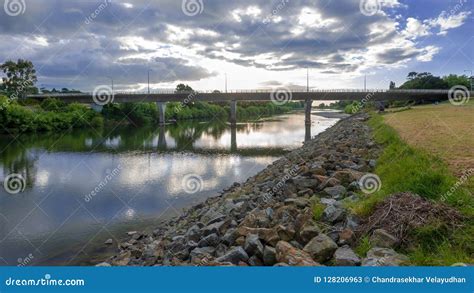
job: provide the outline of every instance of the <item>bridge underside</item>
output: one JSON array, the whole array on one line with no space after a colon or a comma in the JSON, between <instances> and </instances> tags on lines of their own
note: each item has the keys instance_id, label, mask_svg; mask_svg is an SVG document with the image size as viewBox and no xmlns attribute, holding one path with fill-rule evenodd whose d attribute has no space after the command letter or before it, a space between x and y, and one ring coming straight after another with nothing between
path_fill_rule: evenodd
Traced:
<instances>
[{"instance_id":1,"label":"bridge underside","mask_svg":"<svg viewBox=\"0 0 474 293\"><path fill-rule=\"evenodd\" d=\"M246 92L224 93L201 93L197 92L183 93L134 94L132 93L121 93L111 94L106 101L115 103L156 102L158 110L158 120L161 125L165 125L166 102L179 102L185 105L189 103L199 101L222 102L230 102L230 115L229 120L232 125L235 125L237 118L237 101L275 101L279 103L283 103L291 101L305 101L305 123L307 126L311 124L311 109L313 101L334 101L338 100L351 101L359 101L364 104L369 102L378 101L412 100L415 101L440 101L447 100L449 91L445 90L377 90L369 91L335 90L328 91L298 92L282 91L278 95L273 92ZM79 94L31 95L27 97L41 100L50 97L58 98L67 103L73 102L91 104L95 110L100 111L102 107L97 105L92 94Z\"/></svg>"}]
</instances>

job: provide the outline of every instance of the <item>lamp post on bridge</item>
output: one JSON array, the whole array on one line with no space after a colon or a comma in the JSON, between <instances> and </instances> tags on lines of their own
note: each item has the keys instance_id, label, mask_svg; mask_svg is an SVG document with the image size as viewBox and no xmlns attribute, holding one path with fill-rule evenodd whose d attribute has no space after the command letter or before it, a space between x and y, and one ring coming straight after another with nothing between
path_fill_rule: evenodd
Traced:
<instances>
[{"instance_id":1,"label":"lamp post on bridge","mask_svg":"<svg viewBox=\"0 0 474 293\"><path fill-rule=\"evenodd\" d=\"M148 80L148 96L150 93L150 71L153 71L150 69L149 68L147 72Z\"/></svg>"}]
</instances>

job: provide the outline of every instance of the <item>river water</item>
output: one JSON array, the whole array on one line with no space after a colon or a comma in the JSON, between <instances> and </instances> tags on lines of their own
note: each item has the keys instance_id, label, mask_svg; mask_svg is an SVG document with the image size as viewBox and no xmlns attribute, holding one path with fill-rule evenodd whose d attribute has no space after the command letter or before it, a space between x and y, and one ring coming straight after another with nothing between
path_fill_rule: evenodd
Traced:
<instances>
[{"instance_id":1,"label":"river water","mask_svg":"<svg viewBox=\"0 0 474 293\"><path fill-rule=\"evenodd\" d=\"M304 126L304 113L291 113L256 122L239 123L235 129L222 121L183 122L163 127L118 127L113 129L93 130L76 130L63 133L31 134L18 137L0 136L0 180L12 174L21 174L24 190L13 195L0 187L0 265L84 265L97 263L116 250L117 242L126 237L126 231L151 229L159 221L179 214L180 210L214 196L235 182L244 182L290 150L300 147L311 131L312 137L338 122L338 117L327 118L313 115L311 128ZM108 239L114 240L112 245L103 244Z\"/></svg>"}]
</instances>

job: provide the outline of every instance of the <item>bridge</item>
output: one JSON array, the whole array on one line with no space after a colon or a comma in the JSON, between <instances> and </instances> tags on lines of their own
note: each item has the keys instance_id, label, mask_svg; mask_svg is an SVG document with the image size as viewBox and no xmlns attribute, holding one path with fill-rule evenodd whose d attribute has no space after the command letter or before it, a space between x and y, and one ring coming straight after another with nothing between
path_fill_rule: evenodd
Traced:
<instances>
[{"instance_id":1,"label":"bridge","mask_svg":"<svg viewBox=\"0 0 474 293\"><path fill-rule=\"evenodd\" d=\"M57 98L67 103L73 102L91 104L95 110L100 111L103 105L111 102L116 103L141 102L156 102L158 107L159 119L160 124L165 124L165 111L167 102L179 102L184 106L195 101L230 102L230 123L235 125L237 116L237 101L272 101L277 104L283 104L290 101L305 101L305 124L311 124L311 109L313 101L334 101L338 100L367 102L378 101L410 100L415 101L438 101L447 100L450 93L448 90L404 90L396 89L390 90L376 89L364 90L344 89L324 90L292 91L286 88L271 91L265 90L257 90L221 92L183 92L165 91L149 93L104 92L92 93L64 94L48 94L30 95L26 97L40 100L49 97Z\"/></svg>"}]
</instances>

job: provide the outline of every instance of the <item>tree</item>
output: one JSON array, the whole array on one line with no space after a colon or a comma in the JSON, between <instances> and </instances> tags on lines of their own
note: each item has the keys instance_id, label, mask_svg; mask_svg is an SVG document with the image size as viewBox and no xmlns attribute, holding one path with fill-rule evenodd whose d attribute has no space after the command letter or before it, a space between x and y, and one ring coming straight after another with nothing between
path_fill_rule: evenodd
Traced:
<instances>
[{"instance_id":1,"label":"tree","mask_svg":"<svg viewBox=\"0 0 474 293\"><path fill-rule=\"evenodd\" d=\"M441 78L433 75L431 73L425 72L422 73L410 72L407 77L408 80L402 85L398 88L403 89L449 89L448 83Z\"/></svg>"},{"instance_id":2,"label":"tree","mask_svg":"<svg viewBox=\"0 0 474 293\"><path fill-rule=\"evenodd\" d=\"M32 62L27 60L19 59L16 63L15 61L9 60L4 63L0 65L0 68L6 76L2 78L5 90L9 96L14 98L19 97L24 97L28 93L33 93L38 91L34 86L37 81L36 71Z\"/></svg>"},{"instance_id":3,"label":"tree","mask_svg":"<svg viewBox=\"0 0 474 293\"><path fill-rule=\"evenodd\" d=\"M395 89L396 87L395 82L391 81L390 80L389 89Z\"/></svg>"},{"instance_id":4,"label":"tree","mask_svg":"<svg viewBox=\"0 0 474 293\"><path fill-rule=\"evenodd\" d=\"M194 91L190 86L186 84L187 85L183 84L178 84L176 87L175 93L176 92L192 92Z\"/></svg>"},{"instance_id":5,"label":"tree","mask_svg":"<svg viewBox=\"0 0 474 293\"><path fill-rule=\"evenodd\" d=\"M469 89L470 87L470 82L469 77L465 75L460 75L460 76L453 74L449 74L451 75L445 76L444 75L443 79L447 84L449 88L459 85L464 86Z\"/></svg>"}]
</instances>

